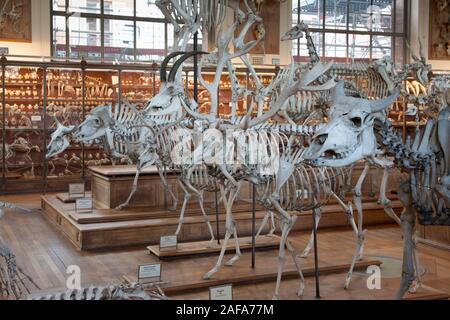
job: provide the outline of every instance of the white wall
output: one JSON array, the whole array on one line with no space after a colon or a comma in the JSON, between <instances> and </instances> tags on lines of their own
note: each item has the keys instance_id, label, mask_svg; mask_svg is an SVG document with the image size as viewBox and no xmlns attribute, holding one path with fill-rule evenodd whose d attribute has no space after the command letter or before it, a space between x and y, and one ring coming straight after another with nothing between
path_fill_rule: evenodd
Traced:
<instances>
[{"instance_id":1,"label":"white wall","mask_svg":"<svg viewBox=\"0 0 450 320\"><path fill-rule=\"evenodd\" d=\"M419 53L419 37L423 46L424 52L425 57L432 66L434 70L450 70L450 61L440 60L428 60L428 49L429 27L429 1L417 0L411 0L411 13L410 18L411 22L410 27L410 38L411 46L414 52Z\"/></svg>"},{"instance_id":2,"label":"white wall","mask_svg":"<svg viewBox=\"0 0 450 320\"><path fill-rule=\"evenodd\" d=\"M50 56L51 49L50 42L50 0L31 0L32 8L32 42L30 43L16 42L0 41L0 47L5 47L9 48L9 55L21 55L44 56Z\"/></svg>"}]
</instances>

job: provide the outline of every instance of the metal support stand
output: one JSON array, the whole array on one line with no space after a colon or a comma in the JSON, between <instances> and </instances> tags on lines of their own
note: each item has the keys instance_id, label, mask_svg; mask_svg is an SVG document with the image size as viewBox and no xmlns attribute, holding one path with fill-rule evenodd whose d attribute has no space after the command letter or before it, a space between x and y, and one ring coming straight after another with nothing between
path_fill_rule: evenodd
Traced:
<instances>
[{"instance_id":1,"label":"metal support stand","mask_svg":"<svg viewBox=\"0 0 450 320\"><path fill-rule=\"evenodd\" d=\"M255 268L256 260L256 188L255 184L252 184L252 257L251 266L253 270Z\"/></svg>"},{"instance_id":2,"label":"metal support stand","mask_svg":"<svg viewBox=\"0 0 450 320\"><path fill-rule=\"evenodd\" d=\"M314 264L315 274L316 296L317 299L321 298L320 295L319 273L318 262L318 257L317 238L316 219L316 209L313 209L312 215L313 217L313 230L314 250L314 260L315 266Z\"/></svg>"},{"instance_id":3,"label":"metal support stand","mask_svg":"<svg viewBox=\"0 0 450 320\"><path fill-rule=\"evenodd\" d=\"M168 187L165 183L164 185L164 210L167 211L168 209L167 198L168 200ZM163 175L167 183L167 174L166 165L164 165L163 168Z\"/></svg>"},{"instance_id":4,"label":"metal support stand","mask_svg":"<svg viewBox=\"0 0 450 320\"><path fill-rule=\"evenodd\" d=\"M219 212L218 203L217 190L215 190L215 205L216 223L216 236L218 245L220 245L220 238L219 221Z\"/></svg>"}]
</instances>

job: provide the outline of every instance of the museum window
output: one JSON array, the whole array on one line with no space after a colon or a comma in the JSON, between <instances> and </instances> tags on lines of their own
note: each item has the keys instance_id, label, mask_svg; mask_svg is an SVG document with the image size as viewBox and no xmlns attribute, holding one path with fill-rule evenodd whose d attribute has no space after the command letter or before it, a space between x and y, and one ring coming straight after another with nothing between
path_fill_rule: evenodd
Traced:
<instances>
[{"instance_id":1,"label":"museum window","mask_svg":"<svg viewBox=\"0 0 450 320\"><path fill-rule=\"evenodd\" d=\"M155 4L155 0L51 0L51 10L52 34L52 56L57 57L80 58L127 61L161 61L173 45L173 29Z\"/></svg>"},{"instance_id":2,"label":"museum window","mask_svg":"<svg viewBox=\"0 0 450 320\"><path fill-rule=\"evenodd\" d=\"M391 56L397 65L402 65L404 61L407 0L292 0L292 24L295 25L302 21L308 25L314 43L319 56L325 60L332 59L337 62L370 61L378 59L386 55ZM308 61L308 51L305 37L295 40L292 47L292 53L295 60L300 61Z\"/></svg>"}]
</instances>

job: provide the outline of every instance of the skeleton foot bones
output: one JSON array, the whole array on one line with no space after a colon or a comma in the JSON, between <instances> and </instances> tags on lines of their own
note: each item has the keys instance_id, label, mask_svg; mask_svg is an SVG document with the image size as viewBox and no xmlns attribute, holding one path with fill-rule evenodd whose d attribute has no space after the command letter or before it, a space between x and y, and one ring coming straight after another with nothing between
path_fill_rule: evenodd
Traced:
<instances>
[{"instance_id":1,"label":"skeleton foot bones","mask_svg":"<svg viewBox=\"0 0 450 320\"><path fill-rule=\"evenodd\" d=\"M9 299L19 299L24 293L30 293L30 288L39 289L39 288L29 276L23 272L21 268L17 265L15 257L11 250L7 246L0 234L0 297L5 297ZM31 211L28 209L22 208L8 202L0 201L0 219L4 216L5 209L10 209L18 212L27 213Z\"/></svg>"}]
</instances>

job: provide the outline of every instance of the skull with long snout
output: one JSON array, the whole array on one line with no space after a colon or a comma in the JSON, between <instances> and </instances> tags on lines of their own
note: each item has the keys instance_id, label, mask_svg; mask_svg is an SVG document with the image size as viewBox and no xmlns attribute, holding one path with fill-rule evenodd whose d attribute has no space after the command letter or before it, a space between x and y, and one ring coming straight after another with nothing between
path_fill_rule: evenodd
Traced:
<instances>
[{"instance_id":1,"label":"skull with long snout","mask_svg":"<svg viewBox=\"0 0 450 320\"><path fill-rule=\"evenodd\" d=\"M182 83L176 82L176 76L179 68L185 60L195 55L202 54L208 54L205 52L199 52L195 51L190 53L180 52L175 52L167 56L161 64L160 75L161 87L160 92L151 99L146 108L147 112L147 115L152 115L156 116L179 112L182 110L182 99L185 99L185 89ZM167 65L169 61L179 55L182 55L174 64L168 76L166 72Z\"/></svg>"},{"instance_id":2,"label":"skull with long snout","mask_svg":"<svg viewBox=\"0 0 450 320\"><path fill-rule=\"evenodd\" d=\"M290 29L281 37L281 41L285 41L299 39L304 37L304 33L308 28L308 27L303 21L301 22Z\"/></svg>"},{"instance_id":3,"label":"skull with long snout","mask_svg":"<svg viewBox=\"0 0 450 320\"><path fill-rule=\"evenodd\" d=\"M309 160L312 164L322 166L346 166L364 158L376 155L377 145L374 129L374 121L377 119L383 122L386 118L382 112L396 100L399 94L397 89L393 95L383 99L376 101L345 96L344 88L344 84L342 81L334 88L333 101L330 113L330 120L324 127L319 130L313 138L312 142L304 154L304 159Z\"/></svg>"},{"instance_id":4,"label":"skull with long snout","mask_svg":"<svg viewBox=\"0 0 450 320\"><path fill-rule=\"evenodd\" d=\"M94 140L104 136L106 132L110 125L112 119L111 110L110 106L105 105L94 108L90 114L86 118L78 127L75 132L75 137L77 141L84 142Z\"/></svg>"},{"instance_id":5,"label":"skull with long snout","mask_svg":"<svg viewBox=\"0 0 450 320\"><path fill-rule=\"evenodd\" d=\"M57 126L56 130L51 134L51 140L47 146L47 150L46 159L48 159L62 152L69 147L72 134L75 130L75 126L66 127L61 124L55 116L55 119Z\"/></svg>"}]
</instances>

